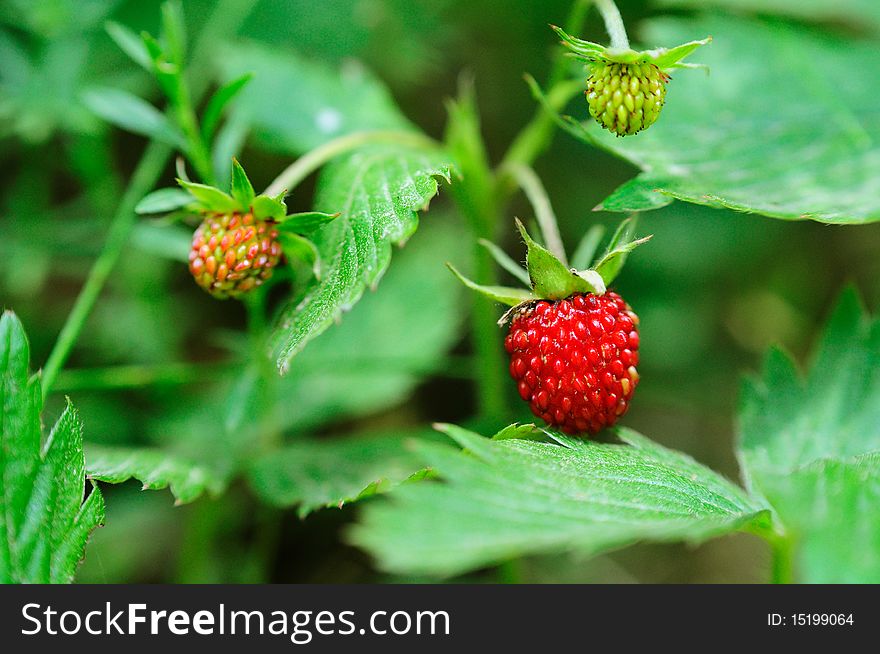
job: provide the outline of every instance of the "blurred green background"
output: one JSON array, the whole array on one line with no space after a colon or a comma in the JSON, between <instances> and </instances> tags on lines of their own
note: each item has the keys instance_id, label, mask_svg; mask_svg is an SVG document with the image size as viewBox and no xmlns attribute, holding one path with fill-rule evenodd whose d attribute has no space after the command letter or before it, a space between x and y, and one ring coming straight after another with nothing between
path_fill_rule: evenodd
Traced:
<instances>
[{"instance_id":1,"label":"blurred green background","mask_svg":"<svg viewBox=\"0 0 880 654\"><path fill-rule=\"evenodd\" d=\"M738 474L732 446L737 389L741 375L757 368L764 348L778 342L803 360L837 292L851 280L871 308L880 305L880 224L846 228L773 219L676 203L642 217L641 230L655 239L631 258L617 285L642 318L641 383L625 424L736 479ZM105 19L156 32L158 0L2 0L0 21L0 306L16 310L30 334L35 368L44 362L104 237L113 210L144 144L142 139L106 127L82 106L79 95L92 84L120 86L158 100L155 86L116 47L102 28ZM229 451L248 446L244 427L229 429L227 405L235 402L236 373L219 374L232 353L243 349L245 313L237 303L213 301L193 284L184 265L156 252L187 248L179 232L148 224L138 231L91 318L47 407L46 424L61 412L64 392L72 396L85 421L86 440L93 443L159 445L223 466ZM215 44L215 73L235 54L239 40L336 64L359 60L385 81L406 114L432 136L443 135L446 99L454 94L462 72L474 77L489 151L495 161L536 108L521 75L545 76L555 40L546 24L563 22L570 6L566 0L507 2L499 0L261 0L230 41ZM466 422L474 411L474 396L465 319L469 304L442 265L460 256L463 227L442 192L410 244L395 258L385 281L341 325L311 344L277 408L287 438L370 432L401 433L439 420ZM357 513L357 505L318 511L301 520L294 510L261 509L243 484L235 485L223 496L176 508L168 492L147 493L131 482L106 489L107 524L94 535L78 578L82 582L259 581L292 582L359 582L391 580L373 569L367 555L344 544L341 534ZM758 539L740 534L700 546L643 545L587 561L568 556L530 558L471 576L468 580L548 582L748 582L765 580L769 554ZM552 150L537 163L571 248L595 221L613 225L620 217L590 210L637 170L613 157L557 134ZM365 379L327 364L329 350L367 347L388 330L406 340L431 331L425 360L405 369L382 361L382 344L368 376L373 393L360 396ZM254 138L239 153L256 185L265 184L290 160ZM637 1L621 1L621 11L636 35L640 19L674 10ZM134 378L114 388L75 370L123 365ZM512 216L532 214L521 197L512 205L505 247L520 258ZM194 33L214 2L186 0L183 9ZM150 379L149 372L178 361L191 364L184 379ZM827 27L841 32L859 29L829 9ZM602 22L593 14L584 37L603 40ZM423 276L432 298L406 282L406 271ZM297 190L291 209L308 210L309 188ZM529 417L525 405L510 421ZM170 166L163 185L174 182Z\"/></svg>"}]
</instances>

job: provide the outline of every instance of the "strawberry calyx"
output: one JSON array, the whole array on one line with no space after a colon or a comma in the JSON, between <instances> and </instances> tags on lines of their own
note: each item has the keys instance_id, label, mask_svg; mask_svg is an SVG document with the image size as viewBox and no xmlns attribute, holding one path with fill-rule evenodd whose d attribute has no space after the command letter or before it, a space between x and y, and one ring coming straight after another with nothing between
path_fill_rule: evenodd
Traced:
<instances>
[{"instance_id":1,"label":"strawberry calyx","mask_svg":"<svg viewBox=\"0 0 880 654\"><path fill-rule=\"evenodd\" d=\"M600 63L635 64L651 64L663 71L679 68L706 68L703 64L686 63L682 61L699 48L711 42L711 36L701 40L696 40L670 48L660 48L639 51L629 48L621 48L607 47L600 44L575 37L568 34L560 27L551 25L568 51L569 56L589 64Z\"/></svg>"},{"instance_id":2,"label":"strawberry calyx","mask_svg":"<svg viewBox=\"0 0 880 654\"><path fill-rule=\"evenodd\" d=\"M502 324L521 309L539 300L556 301L565 299L578 294L604 295L608 287L620 272L627 256L632 250L650 240L651 236L635 238L636 221L634 216L623 221L610 240L604 251L588 268L579 270L568 266L561 259L531 237L522 222L516 219L516 225L527 248L526 269L521 277L529 279L529 288L481 285L465 277L451 264L446 264L460 281L472 290L492 300L511 307L498 323ZM504 255L491 244L486 244L489 251L497 259ZM498 261L502 266L509 267L512 261Z\"/></svg>"}]
</instances>

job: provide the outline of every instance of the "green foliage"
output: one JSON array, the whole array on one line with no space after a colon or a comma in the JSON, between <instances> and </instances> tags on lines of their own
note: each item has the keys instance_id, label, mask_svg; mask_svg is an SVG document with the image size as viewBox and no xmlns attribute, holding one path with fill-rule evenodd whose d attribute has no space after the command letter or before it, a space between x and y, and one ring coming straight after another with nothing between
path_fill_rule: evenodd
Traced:
<instances>
[{"instance_id":1,"label":"green foliage","mask_svg":"<svg viewBox=\"0 0 880 654\"><path fill-rule=\"evenodd\" d=\"M260 382L259 364L255 362L240 376L229 398L227 427L234 431L239 429L261 400L269 403L283 428L307 433L317 426L376 413L405 401L425 375L445 372L446 356L457 340L466 308L462 303L462 289L443 267L443 262L458 250L461 225L447 213L436 216L423 227L401 251L383 281L380 291L367 294L342 321L313 342L294 360L289 373L268 388Z\"/></svg>"},{"instance_id":2,"label":"green foliage","mask_svg":"<svg viewBox=\"0 0 880 654\"><path fill-rule=\"evenodd\" d=\"M880 202L872 179L879 151L873 135L880 127L872 102L865 94L879 82L880 60L875 43L831 36L778 22L760 22L728 17L708 16L693 20L660 19L649 22L646 36L653 42L672 42L698 30L714 34L714 44L702 53L712 75L678 75L670 82L667 105L659 122L637 138L616 139L590 124L581 137L618 155L646 171L610 196L599 208L618 211L639 211L663 206L675 199L787 219L809 219L830 223L864 223L880 220ZM865 71L855 79L839 72L854 69Z\"/></svg>"},{"instance_id":3,"label":"green foliage","mask_svg":"<svg viewBox=\"0 0 880 654\"><path fill-rule=\"evenodd\" d=\"M177 148L186 148L186 143L183 135L164 115L144 100L126 91L112 88L92 88L85 92L82 99L84 103L91 111L104 120L120 128L167 144Z\"/></svg>"},{"instance_id":4,"label":"green foliage","mask_svg":"<svg viewBox=\"0 0 880 654\"><path fill-rule=\"evenodd\" d=\"M527 253L526 262L532 287L536 295L542 298L557 300L566 298L575 293L587 293L604 294L605 286L601 278L593 271L578 271L570 269L551 252L533 240L527 232L521 222L517 221L517 227L527 247Z\"/></svg>"},{"instance_id":5,"label":"green foliage","mask_svg":"<svg viewBox=\"0 0 880 654\"><path fill-rule=\"evenodd\" d=\"M731 531L763 528L766 518L764 507L731 483L687 456L660 446L629 430L619 432L626 445L602 444L548 433L553 442L507 438L493 441L452 425L445 430L466 452L443 445L420 444L417 451L444 482L403 485L389 496L390 501L368 506L362 523L350 534L353 542L369 549L384 569L411 574L452 575L524 554L572 549L594 554L645 539L664 541L682 538L694 542Z\"/></svg>"},{"instance_id":6,"label":"green foliage","mask_svg":"<svg viewBox=\"0 0 880 654\"><path fill-rule=\"evenodd\" d=\"M421 456L411 447L414 438L432 438L429 430L422 429L399 433L381 433L342 439L322 440L316 439L300 440L255 461L248 475L249 482L257 494L266 501L277 506L299 506L298 515L303 516L319 508L338 506L387 491L413 476L423 477Z\"/></svg>"},{"instance_id":7,"label":"green foliage","mask_svg":"<svg viewBox=\"0 0 880 654\"><path fill-rule=\"evenodd\" d=\"M247 92L240 97L231 113L230 122L248 126L255 142L268 150L292 154L302 154L340 136L368 130L408 130L411 125L397 107L385 86L360 64L350 63L338 70L318 62L312 62L293 52L252 44L243 44L236 48L236 57L224 57L218 62L227 78L232 81L247 73L254 75Z\"/></svg>"},{"instance_id":8,"label":"green foliage","mask_svg":"<svg viewBox=\"0 0 880 654\"><path fill-rule=\"evenodd\" d=\"M880 5L873 0L699 0L659 0L658 4L662 7L687 8L704 9L708 7L717 7L741 12L748 11L761 14L779 14L801 19L835 23L843 22L863 29L867 24L875 31L880 31Z\"/></svg>"},{"instance_id":9,"label":"green foliage","mask_svg":"<svg viewBox=\"0 0 880 654\"><path fill-rule=\"evenodd\" d=\"M800 547L797 572L805 582L867 582L880 580L880 558L876 555L880 536L880 514L876 511L880 472L880 321L866 316L851 288L843 294L822 338L808 374L801 378L790 359L779 350L770 351L760 378L748 380L743 389L740 414L740 452L745 475L753 492L765 496L775 509L784 534Z\"/></svg>"},{"instance_id":10,"label":"green foliage","mask_svg":"<svg viewBox=\"0 0 880 654\"><path fill-rule=\"evenodd\" d=\"M438 190L437 177L450 181L451 171L449 157L439 149L390 144L367 146L329 165L321 175L315 205L319 211L339 212L341 216L312 235L321 260L320 276L300 297L296 297L282 310L271 338L271 347L282 373L289 370L291 360L313 338L325 330L358 301L367 287L375 287L391 261L391 244L403 244L418 227L418 211L425 208Z\"/></svg>"},{"instance_id":11,"label":"green foliage","mask_svg":"<svg viewBox=\"0 0 880 654\"><path fill-rule=\"evenodd\" d=\"M143 483L143 490L155 490L169 487L178 504L183 504L193 501L206 492L216 496L222 493L226 486L226 480L220 475L206 467L158 449L88 445L86 449L86 473L91 479L114 484L121 483L133 478Z\"/></svg>"},{"instance_id":12,"label":"green foliage","mask_svg":"<svg viewBox=\"0 0 880 654\"><path fill-rule=\"evenodd\" d=\"M82 427L76 412L69 402L45 442L41 443L40 413L41 409L40 378L29 374L30 347L24 330L16 315L5 311L0 319L0 446L0 575L0 583L62 583L71 581L91 531L104 520L104 503L100 492L93 484L87 498L83 502L84 474L82 443Z\"/></svg>"}]
</instances>

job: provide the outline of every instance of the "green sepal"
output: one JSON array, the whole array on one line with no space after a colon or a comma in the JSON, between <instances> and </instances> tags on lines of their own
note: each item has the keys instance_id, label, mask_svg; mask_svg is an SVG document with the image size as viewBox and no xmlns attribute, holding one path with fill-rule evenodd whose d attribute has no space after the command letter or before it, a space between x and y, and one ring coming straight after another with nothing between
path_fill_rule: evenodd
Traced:
<instances>
[{"instance_id":1,"label":"green sepal","mask_svg":"<svg viewBox=\"0 0 880 654\"><path fill-rule=\"evenodd\" d=\"M135 208L135 213L139 215L153 214L173 212L193 203L193 195L185 190L178 188L164 188L153 191L142 198Z\"/></svg>"},{"instance_id":2,"label":"green sepal","mask_svg":"<svg viewBox=\"0 0 880 654\"><path fill-rule=\"evenodd\" d=\"M281 231L287 231L299 234L306 235L314 231L324 225L340 216L339 212L332 214L313 211L291 214L276 219L279 224L278 229Z\"/></svg>"},{"instance_id":3,"label":"green sepal","mask_svg":"<svg viewBox=\"0 0 880 654\"><path fill-rule=\"evenodd\" d=\"M240 163L233 156L232 163L231 186L231 195L238 203L240 207L250 208L254 202L255 194L253 187L244 170Z\"/></svg>"},{"instance_id":4,"label":"green sepal","mask_svg":"<svg viewBox=\"0 0 880 654\"><path fill-rule=\"evenodd\" d=\"M268 196L262 195L254 197L248 208L253 210L254 217L258 220L270 220L278 222L283 221L286 215L286 206L284 203Z\"/></svg>"},{"instance_id":5,"label":"green sepal","mask_svg":"<svg viewBox=\"0 0 880 654\"><path fill-rule=\"evenodd\" d=\"M576 293L592 293L598 295L604 294L606 289L600 277L587 271L578 272L574 269L570 269L548 250L533 240L529 235L522 223L517 218L516 225L527 247L527 266L534 293L541 298L553 300L564 299Z\"/></svg>"},{"instance_id":6,"label":"green sepal","mask_svg":"<svg viewBox=\"0 0 880 654\"><path fill-rule=\"evenodd\" d=\"M563 44L574 58L589 63L601 61L606 62L628 64L639 64L648 63L653 64L662 70L677 68L693 68L701 66L694 64L684 64L680 62L700 47L712 41L711 37L682 44L669 49L659 48L650 50L638 51L631 49L615 49L571 36L558 26L550 25L561 39Z\"/></svg>"},{"instance_id":7,"label":"green sepal","mask_svg":"<svg viewBox=\"0 0 880 654\"><path fill-rule=\"evenodd\" d=\"M636 226L636 217L632 216L622 222L611 239L603 255L597 259L592 268L601 278L605 285L610 285L622 268L628 253L652 238L650 235L639 239L634 238Z\"/></svg>"},{"instance_id":8,"label":"green sepal","mask_svg":"<svg viewBox=\"0 0 880 654\"><path fill-rule=\"evenodd\" d=\"M230 195L214 187L208 185L186 181L182 179L178 178L178 184L192 195L199 204L200 209L207 212L228 213L242 210L238 202Z\"/></svg>"},{"instance_id":9,"label":"green sepal","mask_svg":"<svg viewBox=\"0 0 880 654\"><path fill-rule=\"evenodd\" d=\"M517 306L526 302L541 299L527 289L511 287L495 286L487 286L478 284L465 277L451 264L447 263L446 265L459 280L467 287L494 301L513 307Z\"/></svg>"},{"instance_id":10,"label":"green sepal","mask_svg":"<svg viewBox=\"0 0 880 654\"><path fill-rule=\"evenodd\" d=\"M477 242L489 252L499 266L526 285L530 285L528 273L525 269L510 257L499 247L490 241L480 238Z\"/></svg>"},{"instance_id":11,"label":"green sepal","mask_svg":"<svg viewBox=\"0 0 880 654\"><path fill-rule=\"evenodd\" d=\"M307 238L292 232L286 231L279 231L278 240L288 261L298 260L310 267L316 279L320 277L320 264L319 253L315 244Z\"/></svg>"}]
</instances>

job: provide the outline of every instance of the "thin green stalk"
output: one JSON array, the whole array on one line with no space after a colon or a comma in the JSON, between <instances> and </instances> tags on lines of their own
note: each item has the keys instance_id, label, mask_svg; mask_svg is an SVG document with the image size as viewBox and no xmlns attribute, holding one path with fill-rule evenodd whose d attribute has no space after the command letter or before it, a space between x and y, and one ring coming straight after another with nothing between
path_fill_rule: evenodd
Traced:
<instances>
[{"instance_id":1,"label":"thin green stalk","mask_svg":"<svg viewBox=\"0 0 880 654\"><path fill-rule=\"evenodd\" d=\"M625 26L618 8L613 0L595 0L595 3L602 16L606 26L607 31L611 40L611 49L627 50L630 46Z\"/></svg>"},{"instance_id":2,"label":"thin green stalk","mask_svg":"<svg viewBox=\"0 0 880 654\"><path fill-rule=\"evenodd\" d=\"M85 390L113 390L137 388L148 386L182 385L200 383L214 379L236 365L236 362L225 361L218 363L176 363L152 365L125 365L94 368L61 370L54 385L57 392L71 392Z\"/></svg>"},{"instance_id":3,"label":"thin green stalk","mask_svg":"<svg viewBox=\"0 0 880 654\"><path fill-rule=\"evenodd\" d=\"M179 103L174 107L176 119L188 143L187 153L198 175L204 183L214 185L216 182L210 152L198 124L198 119L186 84L182 74L178 78L178 91Z\"/></svg>"},{"instance_id":4,"label":"thin green stalk","mask_svg":"<svg viewBox=\"0 0 880 654\"><path fill-rule=\"evenodd\" d=\"M141 198L155 186L171 154L171 149L162 144L152 142L148 146L135 170L113 217L106 242L102 251L90 270L89 275L56 341L42 372L42 393L44 400L50 392L59 372L65 363L85 324L105 284L123 251L125 245L136 222L134 208ZM251 10L253 4L252 0L221 0L201 34L193 55L194 68L198 69L207 58L208 50L233 28L238 26ZM197 76L197 97L207 90L208 76Z\"/></svg>"},{"instance_id":5,"label":"thin green stalk","mask_svg":"<svg viewBox=\"0 0 880 654\"><path fill-rule=\"evenodd\" d=\"M537 156L548 148L556 131L554 117L540 105L530 121L513 142L502 160L502 166L511 163L531 164ZM560 47L553 62L547 85L549 103L556 109L561 110L582 88L581 84L573 84L566 79L570 61ZM565 30L572 35L582 31L591 1L587 0L575 0L565 24ZM511 192L509 183L501 185L506 193Z\"/></svg>"},{"instance_id":6,"label":"thin green stalk","mask_svg":"<svg viewBox=\"0 0 880 654\"><path fill-rule=\"evenodd\" d=\"M86 321L121 254L136 220L134 209L137 203L155 184L164 169L171 154L171 148L161 143L151 142L134 172L128 187L114 215L104 248L92 267L85 283L71 310L42 371L42 392L44 401L48 395L58 374L80 334Z\"/></svg>"},{"instance_id":7,"label":"thin green stalk","mask_svg":"<svg viewBox=\"0 0 880 654\"><path fill-rule=\"evenodd\" d=\"M539 177L532 168L523 164L515 163L507 165L506 170L516 181L524 192L532 205L547 248L561 261L567 265L567 258L555 215L548 195Z\"/></svg>"},{"instance_id":8,"label":"thin green stalk","mask_svg":"<svg viewBox=\"0 0 880 654\"><path fill-rule=\"evenodd\" d=\"M334 139L312 150L295 161L278 175L265 190L264 194L273 197L292 190L310 175L334 158L370 143L388 143L418 146L437 146L434 141L420 133L398 130L378 130L357 132Z\"/></svg>"},{"instance_id":9,"label":"thin green stalk","mask_svg":"<svg viewBox=\"0 0 880 654\"><path fill-rule=\"evenodd\" d=\"M791 539L783 535L777 535L770 540L772 558L771 579L773 584L789 584L794 583L795 579L794 566L794 544Z\"/></svg>"}]
</instances>

